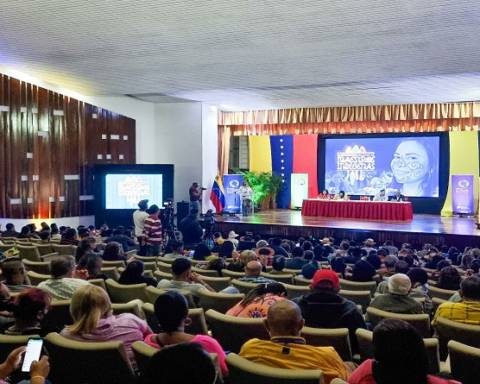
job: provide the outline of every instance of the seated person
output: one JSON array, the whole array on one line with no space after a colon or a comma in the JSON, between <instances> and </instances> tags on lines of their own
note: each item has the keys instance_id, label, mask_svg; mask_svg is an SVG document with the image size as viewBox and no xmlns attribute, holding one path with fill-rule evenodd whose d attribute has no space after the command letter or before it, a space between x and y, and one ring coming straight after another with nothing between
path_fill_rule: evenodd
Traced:
<instances>
[{"instance_id":1,"label":"seated person","mask_svg":"<svg viewBox=\"0 0 480 384\"><path fill-rule=\"evenodd\" d=\"M375 269L368 261L364 260L357 261L352 269L352 274L350 278L351 281L360 282L366 282L373 281L373 278L377 273Z\"/></svg>"},{"instance_id":2,"label":"seated person","mask_svg":"<svg viewBox=\"0 0 480 384\"><path fill-rule=\"evenodd\" d=\"M286 250L282 247L281 248L282 240L280 237L276 237L274 238L273 238L270 246L274 251L274 255L282 255L286 257L290 257L289 256Z\"/></svg>"},{"instance_id":3,"label":"seated person","mask_svg":"<svg viewBox=\"0 0 480 384\"><path fill-rule=\"evenodd\" d=\"M385 189L381 189L379 193L374 196L373 201L377 201L384 202L388 201L388 196L386 195L386 191Z\"/></svg>"},{"instance_id":4,"label":"seated person","mask_svg":"<svg viewBox=\"0 0 480 384\"><path fill-rule=\"evenodd\" d=\"M335 272L330 270L324 269L317 271L310 286L311 293L292 299L300 308L305 321L305 326L316 328L348 328L349 330L351 344L353 350L358 350L358 344L355 333L358 328L366 329L366 325L362 314L356 304L342 297L337 293L341 290L339 278Z\"/></svg>"},{"instance_id":5,"label":"seated person","mask_svg":"<svg viewBox=\"0 0 480 384\"><path fill-rule=\"evenodd\" d=\"M438 281L435 287L446 290L454 290L456 291L460 289L461 277L458 272L456 268L452 266L448 266L441 269ZM440 264L443 262L439 263Z\"/></svg>"},{"instance_id":6,"label":"seated person","mask_svg":"<svg viewBox=\"0 0 480 384\"><path fill-rule=\"evenodd\" d=\"M402 195L400 190L397 190L395 194L390 200L390 201L397 202L401 202L405 201L405 198L403 194Z\"/></svg>"},{"instance_id":7,"label":"seated person","mask_svg":"<svg viewBox=\"0 0 480 384\"><path fill-rule=\"evenodd\" d=\"M77 236L77 232L74 228L70 228L66 230L61 239L60 244L63 245L73 245L77 246L79 242L78 243Z\"/></svg>"},{"instance_id":8,"label":"seated person","mask_svg":"<svg viewBox=\"0 0 480 384\"><path fill-rule=\"evenodd\" d=\"M15 375L21 369L23 362L23 357L26 350L26 346L22 346L11 351L6 360L0 366L0 384L9 384L5 380L9 376L9 383L18 382L13 380ZM46 379L50 372L50 366L48 357L44 354L39 361L33 361L30 368L30 375L31 379L22 381L17 384L39 384L50 383Z\"/></svg>"},{"instance_id":9,"label":"seated person","mask_svg":"<svg viewBox=\"0 0 480 384\"><path fill-rule=\"evenodd\" d=\"M258 258L257 254L253 251L249 250L246 250L241 253L238 258L234 258L234 260L228 264L226 269L230 271L237 272L244 272L245 270L246 265L251 261L256 261Z\"/></svg>"},{"instance_id":10,"label":"seated person","mask_svg":"<svg viewBox=\"0 0 480 384\"><path fill-rule=\"evenodd\" d=\"M190 260L186 258L179 258L174 261L171 268L172 278L171 280L163 279L157 284L157 288L161 289L186 290L190 291L195 296L197 296L197 291L201 289L205 289L215 293L215 290L205 283L197 273L191 271L192 265Z\"/></svg>"},{"instance_id":11,"label":"seated person","mask_svg":"<svg viewBox=\"0 0 480 384\"><path fill-rule=\"evenodd\" d=\"M151 334L145 337L145 343L155 348L160 349L181 343L192 342L201 344L208 353L217 353L220 365L223 375L228 375L228 370L225 361L226 356L220 344L214 339L207 335L192 335L184 332L185 322L188 321L188 304L186 298L181 293L174 291L168 291L157 298L154 305L155 314L159 324L163 332L158 334Z\"/></svg>"},{"instance_id":12,"label":"seated person","mask_svg":"<svg viewBox=\"0 0 480 384\"><path fill-rule=\"evenodd\" d=\"M75 255L75 259L77 264L81 257L82 257L87 254L95 254L94 250L96 249L96 242L94 238L89 236L87 236L81 240L76 250Z\"/></svg>"},{"instance_id":13,"label":"seated person","mask_svg":"<svg viewBox=\"0 0 480 384\"><path fill-rule=\"evenodd\" d=\"M301 247L294 247L292 251L292 257L291 259L287 259L286 267L284 268L298 270L302 269L303 266L308 263L308 261L304 259L304 249Z\"/></svg>"},{"instance_id":14,"label":"seated person","mask_svg":"<svg viewBox=\"0 0 480 384\"><path fill-rule=\"evenodd\" d=\"M416 329L406 322L395 319L385 319L378 324L374 329L373 334L373 359L369 359L363 362L353 373L348 380L348 384L446 384L460 384L459 382L452 380L445 379L428 374L428 370L429 364L425 345L423 339Z\"/></svg>"},{"instance_id":15,"label":"seated person","mask_svg":"<svg viewBox=\"0 0 480 384\"><path fill-rule=\"evenodd\" d=\"M40 239L42 240L42 244L49 244L51 240L51 235L50 231L41 231L39 234Z\"/></svg>"},{"instance_id":16,"label":"seated person","mask_svg":"<svg viewBox=\"0 0 480 384\"><path fill-rule=\"evenodd\" d=\"M105 247L104 254L103 252L102 258L103 260L108 261L122 261L126 262L127 258L126 256L122 255L123 251L123 249L119 243L113 242L109 242Z\"/></svg>"},{"instance_id":17,"label":"seated person","mask_svg":"<svg viewBox=\"0 0 480 384\"><path fill-rule=\"evenodd\" d=\"M330 199L330 195L327 189L324 189L317 197L317 199L328 200Z\"/></svg>"},{"instance_id":18,"label":"seated person","mask_svg":"<svg viewBox=\"0 0 480 384\"><path fill-rule=\"evenodd\" d=\"M320 269L318 263L317 263L314 261L304 265L302 268L302 272L301 277L305 278L306 279L313 279L314 276L316 272Z\"/></svg>"},{"instance_id":19,"label":"seated person","mask_svg":"<svg viewBox=\"0 0 480 384\"><path fill-rule=\"evenodd\" d=\"M71 299L76 289L84 285L89 285L89 282L85 280L88 276L88 271L84 270L77 270L74 257L69 255L60 255L51 261L50 264L51 278L38 284L38 288L39 288L49 293L53 299L60 300L67 300Z\"/></svg>"},{"instance_id":20,"label":"seated person","mask_svg":"<svg viewBox=\"0 0 480 384\"><path fill-rule=\"evenodd\" d=\"M106 291L99 287L92 285L79 287L73 295L71 300L70 311L73 320L73 324L65 328L60 334L69 339L86 342L96 342L121 341L125 348L129 361L135 369L136 364L133 352L130 346L136 341L143 341L146 336L152 333L146 322L132 314L126 313L116 316L112 315L111 301Z\"/></svg>"},{"instance_id":21,"label":"seated person","mask_svg":"<svg viewBox=\"0 0 480 384\"><path fill-rule=\"evenodd\" d=\"M235 259L239 257L239 253L235 251L234 245L231 241L227 240L225 241L224 241L220 247L219 252L219 257L221 257L231 259L231 258Z\"/></svg>"},{"instance_id":22,"label":"seated person","mask_svg":"<svg viewBox=\"0 0 480 384\"><path fill-rule=\"evenodd\" d=\"M192 259L194 260L203 261L201 260L209 261L215 258L216 258L216 256L212 254L210 248L204 243L200 243L195 246L193 253Z\"/></svg>"},{"instance_id":23,"label":"seated person","mask_svg":"<svg viewBox=\"0 0 480 384\"><path fill-rule=\"evenodd\" d=\"M7 229L1 233L2 237L17 237L20 233L16 231L14 224L10 223L7 223L5 228Z\"/></svg>"},{"instance_id":24,"label":"seated person","mask_svg":"<svg viewBox=\"0 0 480 384\"><path fill-rule=\"evenodd\" d=\"M41 325L41 322L49 310L51 301L51 296L46 292L37 288L32 288L23 291L16 296L13 301L12 311L16 322L4 332L9 335L39 335L43 337L53 330L44 329Z\"/></svg>"},{"instance_id":25,"label":"seated person","mask_svg":"<svg viewBox=\"0 0 480 384\"><path fill-rule=\"evenodd\" d=\"M17 237L17 238L22 239L28 239L32 238L36 239L40 239L40 237L34 232L32 232L29 226L23 226L20 233Z\"/></svg>"},{"instance_id":26,"label":"seated person","mask_svg":"<svg viewBox=\"0 0 480 384\"><path fill-rule=\"evenodd\" d=\"M257 259L259 261L262 263L262 271L264 267L266 265L271 265L273 261L274 250L272 248L268 247L261 247L263 248L256 249Z\"/></svg>"},{"instance_id":27,"label":"seated person","mask_svg":"<svg viewBox=\"0 0 480 384\"><path fill-rule=\"evenodd\" d=\"M285 286L279 283L270 283L266 284L261 284L257 287L253 289L246 295L242 301L225 313L230 316L239 317L257 318L266 317L269 309L276 301L284 300L287 293Z\"/></svg>"},{"instance_id":28,"label":"seated person","mask_svg":"<svg viewBox=\"0 0 480 384\"><path fill-rule=\"evenodd\" d=\"M467 324L480 325L480 277L472 276L465 279L461 282L459 294L462 300L461 302L447 302L440 305L437 310L434 318L431 325L436 326L437 318L442 317L454 321Z\"/></svg>"},{"instance_id":29,"label":"seated person","mask_svg":"<svg viewBox=\"0 0 480 384\"><path fill-rule=\"evenodd\" d=\"M239 277L238 280L243 282L259 284L273 283L277 281L261 276L263 265L258 261L250 261L245 268L245 277Z\"/></svg>"},{"instance_id":30,"label":"seated person","mask_svg":"<svg viewBox=\"0 0 480 384\"><path fill-rule=\"evenodd\" d=\"M339 193L334 196L334 200L348 200L348 197L342 189L340 192L339 190Z\"/></svg>"},{"instance_id":31,"label":"seated person","mask_svg":"<svg viewBox=\"0 0 480 384\"><path fill-rule=\"evenodd\" d=\"M185 257L184 252L184 246L183 242L175 240L176 241L173 241L171 245L172 249L171 253L165 254L163 257L167 259L176 259L181 257Z\"/></svg>"},{"instance_id":32,"label":"seated person","mask_svg":"<svg viewBox=\"0 0 480 384\"><path fill-rule=\"evenodd\" d=\"M136 243L133 241L131 237L125 236L123 231L122 230L117 228L113 231L113 235L112 237L108 237L105 241L105 243L116 242L122 245L124 252L128 252L130 248L131 247L135 247Z\"/></svg>"},{"instance_id":33,"label":"seated person","mask_svg":"<svg viewBox=\"0 0 480 384\"><path fill-rule=\"evenodd\" d=\"M245 343L242 347L239 356L258 364L276 368L299 370L322 370L326 384L328 384L335 378L347 379L348 373L345 365L340 357L333 347L317 347L306 345L305 339L299 336L305 323L300 308L294 303L288 300L280 300L271 306L264 324L271 337L270 341L266 340L253 339Z\"/></svg>"},{"instance_id":34,"label":"seated person","mask_svg":"<svg viewBox=\"0 0 480 384\"><path fill-rule=\"evenodd\" d=\"M157 286L157 281L153 278L148 276L144 276L144 265L142 261L135 260L127 264L126 268L121 275L118 281L119 284L128 285L141 284L145 283L149 286Z\"/></svg>"},{"instance_id":35,"label":"seated person","mask_svg":"<svg viewBox=\"0 0 480 384\"><path fill-rule=\"evenodd\" d=\"M286 267L287 260L288 259L281 255L278 255L273 257L272 264L272 270L268 273L271 274L284 274L286 273L282 270Z\"/></svg>"},{"instance_id":36,"label":"seated person","mask_svg":"<svg viewBox=\"0 0 480 384\"><path fill-rule=\"evenodd\" d=\"M399 260L396 256L392 255L387 255L384 260L385 269L382 269L378 271L378 275L379 274L381 278L393 276L395 273L395 266L396 264Z\"/></svg>"},{"instance_id":37,"label":"seated person","mask_svg":"<svg viewBox=\"0 0 480 384\"><path fill-rule=\"evenodd\" d=\"M77 270L88 270L88 275L87 280L100 279L107 280L108 276L101 272L103 261L99 255L95 253L88 253L82 257L79 261L77 265Z\"/></svg>"},{"instance_id":38,"label":"seated person","mask_svg":"<svg viewBox=\"0 0 480 384\"><path fill-rule=\"evenodd\" d=\"M187 342L172 346L168 348L163 348L150 358L142 379L142 384L157 384L161 383L176 384L214 384L217 380L217 371L211 358L200 344L192 342ZM179 369L178 365L180 361L188 362Z\"/></svg>"},{"instance_id":39,"label":"seated person","mask_svg":"<svg viewBox=\"0 0 480 384\"><path fill-rule=\"evenodd\" d=\"M27 275L27 269L23 263L20 259L13 258L5 260L1 265L2 269L2 275L5 279L4 284L9 288L10 292L20 292L27 289L33 288L29 279Z\"/></svg>"},{"instance_id":40,"label":"seated person","mask_svg":"<svg viewBox=\"0 0 480 384\"><path fill-rule=\"evenodd\" d=\"M388 283L388 291L385 293L375 297L371 302L370 307L389 312L403 314L423 314L423 306L420 302L409 296L411 289L411 282L407 275L398 273L391 277ZM368 320L366 314L366 320Z\"/></svg>"}]
</instances>

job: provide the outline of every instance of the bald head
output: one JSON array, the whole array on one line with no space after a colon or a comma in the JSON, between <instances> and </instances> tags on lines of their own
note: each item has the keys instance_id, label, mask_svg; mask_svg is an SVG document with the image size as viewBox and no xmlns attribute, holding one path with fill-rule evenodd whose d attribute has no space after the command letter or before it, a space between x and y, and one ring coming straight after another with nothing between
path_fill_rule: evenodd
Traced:
<instances>
[{"instance_id":1,"label":"bald head","mask_svg":"<svg viewBox=\"0 0 480 384\"><path fill-rule=\"evenodd\" d=\"M250 277L259 277L262 271L262 266L260 262L256 261L252 261L248 262L245 268L245 276Z\"/></svg>"},{"instance_id":2,"label":"bald head","mask_svg":"<svg viewBox=\"0 0 480 384\"><path fill-rule=\"evenodd\" d=\"M411 289L411 282L410 278L406 275L401 273L399 273L394 275L389 279L388 286L389 292L394 294L401 295L408 295Z\"/></svg>"},{"instance_id":3,"label":"bald head","mask_svg":"<svg viewBox=\"0 0 480 384\"><path fill-rule=\"evenodd\" d=\"M269 332L271 337L282 336L299 336L304 324L300 308L294 302L287 300L281 300L274 303L269 309L266 320L264 322L265 327Z\"/></svg>"}]
</instances>

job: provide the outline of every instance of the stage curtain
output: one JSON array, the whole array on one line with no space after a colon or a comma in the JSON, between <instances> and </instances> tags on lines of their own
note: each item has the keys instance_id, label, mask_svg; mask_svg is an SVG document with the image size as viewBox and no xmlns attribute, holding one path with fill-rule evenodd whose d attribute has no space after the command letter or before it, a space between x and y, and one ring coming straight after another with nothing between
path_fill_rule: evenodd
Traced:
<instances>
[{"instance_id":1,"label":"stage curtain","mask_svg":"<svg viewBox=\"0 0 480 384\"><path fill-rule=\"evenodd\" d=\"M447 195L444 206L441 212L442 216L451 216L453 212L452 201L452 194L451 175L462 174L474 175L474 189L475 211L476 213L478 209L478 191L479 169L479 163L478 161L479 155L478 132L449 132L450 161L449 184Z\"/></svg>"},{"instance_id":2,"label":"stage curtain","mask_svg":"<svg viewBox=\"0 0 480 384\"><path fill-rule=\"evenodd\" d=\"M300 135L296 136L293 136L293 173L308 173L308 198L315 198L318 196L317 167L317 157L318 135Z\"/></svg>"},{"instance_id":3,"label":"stage curtain","mask_svg":"<svg viewBox=\"0 0 480 384\"><path fill-rule=\"evenodd\" d=\"M433 104L418 104L371 106L346 107L303 108L272 110L243 111L231 112L219 111L218 120L218 125L233 126L246 126L290 124L315 123L364 122L431 120L460 119L470 119L480 117L480 102L467 102L463 103Z\"/></svg>"},{"instance_id":4,"label":"stage curtain","mask_svg":"<svg viewBox=\"0 0 480 384\"><path fill-rule=\"evenodd\" d=\"M220 175L228 174L229 159L230 151L230 140L231 132L230 127L220 127L218 131L218 166Z\"/></svg>"},{"instance_id":5,"label":"stage curtain","mask_svg":"<svg viewBox=\"0 0 480 384\"><path fill-rule=\"evenodd\" d=\"M271 147L270 140L269 136L250 136L249 139L249 157L250 171L259 172L272 172L272 166Z\"/></svg>"}]
</instances>

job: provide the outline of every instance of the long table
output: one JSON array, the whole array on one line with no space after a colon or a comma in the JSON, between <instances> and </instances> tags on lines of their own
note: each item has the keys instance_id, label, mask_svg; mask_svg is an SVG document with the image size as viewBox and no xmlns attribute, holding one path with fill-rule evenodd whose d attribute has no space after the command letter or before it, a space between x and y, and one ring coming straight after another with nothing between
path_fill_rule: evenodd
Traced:
<instances>
[{"instance_id":1,"label":"long table","mask_svg":"<svg viewBox=\"0 0 480 384\"><path fill-rule=\"evenodd\" d=\"M412 203L408 202L377 202L373 201L347 200L348 201L334 200L307 199L303 201L302 212L303 216L335 217L342 218L350 218L376 220L407 221L413 219Z\"/></svg>"}]
</instances>

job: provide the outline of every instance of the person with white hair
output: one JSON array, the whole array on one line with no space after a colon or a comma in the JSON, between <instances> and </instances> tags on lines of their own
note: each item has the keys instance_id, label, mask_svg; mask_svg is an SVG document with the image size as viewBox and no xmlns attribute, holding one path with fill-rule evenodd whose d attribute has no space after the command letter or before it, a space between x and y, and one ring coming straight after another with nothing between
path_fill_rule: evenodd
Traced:
<instances>
[{"instance_id":1,"label":"person with white hair","mask_svg":"<svg viewBox=\"0 0 480 384\"><path fill-rule=\"evenodd\" d=\"M423 307L420 302L409 296L412 289L412 285L410 279L406 274L399 273L394 275L389 279L388 286L388 292L378 296L373 299L370 305L370 307L393 313L406 314L423 314Z\"/></svg>"}]
</instances>

